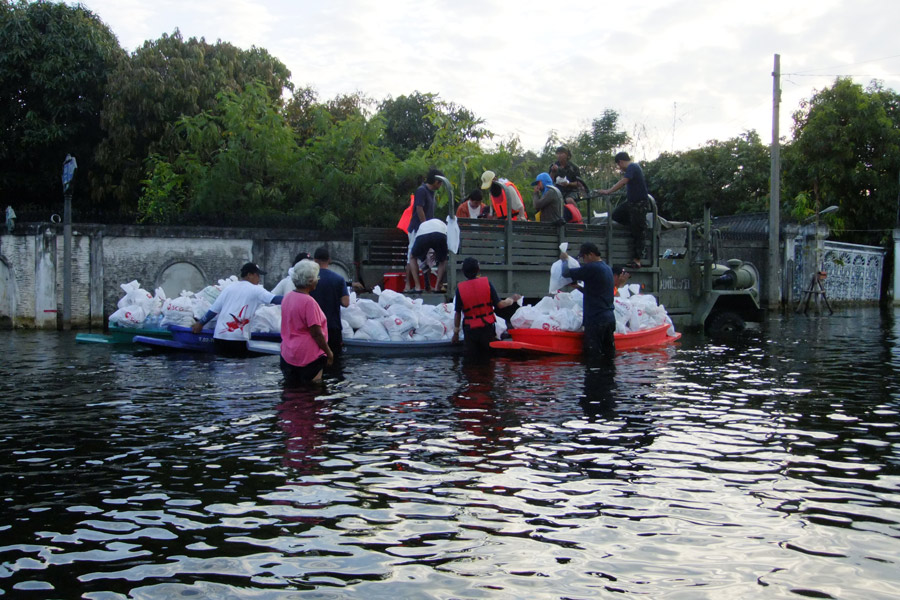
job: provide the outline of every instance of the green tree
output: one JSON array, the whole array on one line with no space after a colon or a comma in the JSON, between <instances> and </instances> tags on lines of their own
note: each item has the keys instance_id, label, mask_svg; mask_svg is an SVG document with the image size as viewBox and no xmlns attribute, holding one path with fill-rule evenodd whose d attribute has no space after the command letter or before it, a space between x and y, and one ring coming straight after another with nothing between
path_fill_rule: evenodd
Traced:
<instances>
[{"instance_id":1,"label":"green tree","mask_svg":"<svg viewBox=\"0 0 900 600\"><path fill-rule=\"evenodd\" d=\"M403 95L396 98L389 97L380 103L377 111L384 122L383 144L402 160L408 157L411 152L417 149L430 147L438 127L428 116L436 99L436 95L428 93L422 94L416 91L407 96Z\"/></svg>"},{"instance_id":2,"label":"green tree","mask_svg":"<svg viewBox=\"0 0 900 600\"><path fill-rule=\"evenodd\" d=\"M617 111L607 108L600 117L593 119L589 129L579 134L570 144L570 149L578 159L575 163L579 165L583 178L592 187L608 187L617 180L617 170L613 161L614 153L631 142L630 137L626 132L620 130L619 115Z\"/></svg>"},{"instance_id":3,"label":"green tree","mask_svg":"<svg viewBox=\"0 0 900 600\"><path fill-rule=\"evenodd\" d=\"M656 200L660 213L667 218L683 220L695 220L701 215L705 204L709 203L715 215L724 215L765 210L767 204L770 163L768 147L762 143L757 133L751 130L737 137L722 141L712 141L700 148L676 153L664 153L657 158L642 165L650 192Z\"/></svg>"},{"instance_id":4,"label":"green tree","mask_svg":"<svg viewBox=\"0 0 900 600\"><path fill-rule=\"evenodd\" d=\"M847 78L838 78L832 87L817 92L795 112L793 142L786 156L785 196L798 205L802 202L821 209L834 204L840 207L839 217L843 227L842 238L848 241L879 244L895 225L897 217L898 179L900 164L900 95L873 81L866 89Z\"/></svg>"},{"instance_id":5,"label":"green tree","mask_svg":"<svg viewBox=\"0 0 900 600\"><path fill-rule=\"evenodd\" d=\"M93 193L95 202L133 211L139 193L145 160L151 155L158 155L169 161L173 161L180 146L174 131L177 120L183 116L189 117L214 109L221 92L238 92L253 81L262 82L270 99L280 104L283 91L292 89L287 68L262 48L243 50L221 40L213 45L195 38L184 41L178 29L170 36L164 35L158 40L146 42L111 75L101 124L106 135L97 152L98 163L104 167L103 177L94 182Z\"/></svg>"},{"instance_id":6,"label":"green tree","mask_svg":"<svg viewBox=\"0 0 900 600\"><path fill-rule=\"evenodd\" d=\"M66 154L70 153L78 159L79 169L75 182L76 208L87 196L87 176L93 169L92 156L101 138L100 115L108 74L126 57L115 36L101 20L81 5L71 6L61 3L1 0L0 5L0 131L0 187L7 198L43 209L51 208L61 202L61 170Z\"/></svg>"},{"instance_id":7,"label":"green tree","mask_svg":"<svg viewBox=\"0 0 900 600\"><path fill-rule=\"evenodd\" d=\"M249 84L244 92L221 92L215 109L177 120L173 137L181 147L171 163L164 155L152 154L147 163L148 174L138 208L143 221L171 222L183 214L204 216L225 215L231 220L244 216L271 213L291 213L298 199L295 168L299 158L299 150L293 133L263 83Z\"/></svg>"}]
</instances>

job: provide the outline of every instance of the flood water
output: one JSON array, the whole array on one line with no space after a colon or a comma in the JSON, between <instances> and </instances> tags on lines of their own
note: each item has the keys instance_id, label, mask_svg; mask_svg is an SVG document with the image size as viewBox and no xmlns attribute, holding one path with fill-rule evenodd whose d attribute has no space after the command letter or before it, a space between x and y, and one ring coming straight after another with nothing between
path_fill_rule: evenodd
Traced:
<instances>
[{"instance_id":1,"label":"flood water","mask_svg":"<svg viewBox=\"0 0 900 600\"><path fill-rule=\"evenodd\" d=\"M589 369L570 358L498 358L484 366L463 365L458 358L388 359L345 357L341 377L316 390L284 393L276 356L242 360L143 354L74 342L74 334L20 331L0 333L0 594L10 598L158 599L419 598L806 598L881 599L900 597L900 311L845 309L832 316L779 316L736 339L715 342L694 333L668 349L619 355L614 373Z\"/></svg>"}]
</instances>

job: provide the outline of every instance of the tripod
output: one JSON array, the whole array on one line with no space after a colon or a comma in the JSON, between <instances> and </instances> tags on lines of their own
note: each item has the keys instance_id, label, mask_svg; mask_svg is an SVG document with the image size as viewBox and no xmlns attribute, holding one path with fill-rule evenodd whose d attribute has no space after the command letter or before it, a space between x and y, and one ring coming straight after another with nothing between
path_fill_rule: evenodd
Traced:
<instances>
[{"instance_id":1,"label":"tripod","mask_svg":"<svg viewBox=\"0 0 900 600\"><path fill-rule=\"evenodd\" d=\"M821 270L814 273L808 289L803 292L795 312L800 312L801 304L803 307L803 313L806 314L808 310L810 301L813 297L821 297L829 311L829 315L833 314L833 310L829 304L823 282L827 276L826 272ZM818 300L816 304L818 305Z\"/></svg>"}]
</instances>

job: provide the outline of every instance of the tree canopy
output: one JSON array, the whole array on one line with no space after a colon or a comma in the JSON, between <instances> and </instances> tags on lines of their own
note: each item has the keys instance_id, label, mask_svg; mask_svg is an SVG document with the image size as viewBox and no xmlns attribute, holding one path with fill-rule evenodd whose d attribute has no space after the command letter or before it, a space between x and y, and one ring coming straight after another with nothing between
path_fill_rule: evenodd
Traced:
<instances>
[{"instance_id":1,"label":"tree canopy","mask_svg":"<svg viewBox=\"0 0 900 600\"><path fill-rule=\"evenodd\" d=\"M614 152L631 149L632 141L614 108L603 109L583 130L565 139L552 132L541 150L526 150L516 137L496 141L482 119L467 108L421 90L378 101L358 92L321 100L313 86L294 86L288 68L262 48L240 49L228 43L182 38L178 29L127 54L106 25L85 8L62 3L0 0L0 132L0 191L13 202L49 211L61 204L60 171L67 152L79 159L75 207L91 206L94 218L150 222L249 223L261 221L333 230L393 224L429 167L438 167L455 183L458 195L479 185L482 172L489 169L516 182L528 197L528 183L555 160L555 147L565 143L590 188L610 187L621 175L613 165ZM868 88L839 77L831 86L816 92L795 112L793 137L783 143L782 206L785 215L802 219L832 204L841 207L832 223L843 240L877 243L897 224L900 163L900 95L874 81ZM770 161L769 149L752 130L734 137L642 161L649 188L666 218L696 220L707 202L718 215L767 209Z\"/></svg>"},{"instance_id":2,"label":"tree canopy","mask_svg":"<svg viewBox=\"0 0 900 600\"><path fill-rule=\"evenodd\" d=\"M896 225L898 210L898 178L900 166L900 96L875 82L864 88L846 78L838 78L832 87L818 91L808 100L804 101L794 115L794 139L785 156L787 197L808 214L835 204L840 209L834 216L837 231L844 239L877 244L886 238L888 231Z\"/></svg>"},{"instance_id":3,"label":"tree canopy","mask_svg":"<svg viewBox=\"0 0 900 600\"><path fill-rule=\"evenodd\" d=\"M150 155L161 155L172 159L179 146L173 136L176 122L183 116L193 116L215 108L221 92L237 92L254 82L262 82L267 93L274 101L280 101L283 90L291 90L290 73L282 63L262 49L243 50L225 42L210 44L201 39L191 38L185 41L177 29L171 36L165 35L154 41L148 41L110 75L101 124L104 136L97 149L97 159L104 172L92 188L94 202L122 209L133 208L139 194L145 159Z\"/></svg>"},{"instance_id":4,"label":"tree canopy","mask_svg":"<svg viewBox=\"0 0 900 600\"><path fill-rule=\"evenodd\" d=\"M0 149L0 190L22 204L49 207L62 203L61 172L66 153L75 156L79 165L74 187L78 195L89 190L87 174L93 171L93 151L103 138L100 123L102 103L106 94L108 76L127 58L114 35L92 12L80 5L72 6L59 3L2 0L0 4Z\"/></svg>"}]
</instances>

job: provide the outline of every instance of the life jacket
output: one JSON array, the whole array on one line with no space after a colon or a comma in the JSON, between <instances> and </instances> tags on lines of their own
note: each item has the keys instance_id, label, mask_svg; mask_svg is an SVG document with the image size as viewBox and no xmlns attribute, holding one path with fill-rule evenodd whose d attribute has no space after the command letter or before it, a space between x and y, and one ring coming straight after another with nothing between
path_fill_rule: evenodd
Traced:
<instances>
[{"instance_id":1,"label":"life jacket","mask_svg":"<svg viewBox=\"0 0 900 600\"><path fill-rule=\"evenodd\" d=\"M471 329L475 329L494 324L496 320L491 300L490 283L486 277L477 277L477 278L465 281L459 283L457 288L462 304L462 309L464 316L464 324Z\"/></svg>"},{"instance_id":2,"label":"life jacket","mask_svg":"<svg viewBox=\"0 0 900 600\"><path fill-rule=\"evenodd\" d=\"M568 203L564 205L564 210L568 214L564 215L566 222L582 224L583 222L583 218L576 204L568 204Z\"/></svg>"},{"instance_id":3,"label":"life jacket","mask_svg":"<svg viewBox=\"0 0 900 600\"><path fill-rule=\"evenodd\" d=\"M411 194L410 199L410 203L408 207L403 212L400 219L397 224L397 227L405 232L408 232L408 228L413 214L415 197L414 194Z\"/></svg>"},{"instance_id":4,"label":"life jacket","mask_svg":"<svg viewBox=\"0 0 900 600\"><path fill-rule=\"evenodd\" d=\"M506 185L511 186L517 195L522 206L521 215L512 215L512 220L519 220L521 216L521 220L527 220L527 214L525 210L521 195L516 186L509 180L500 181L501 194L498 198L491 195L492 206L496 217L504 219L507 217L507 208Z\"/></svg>"}]
</instances>

